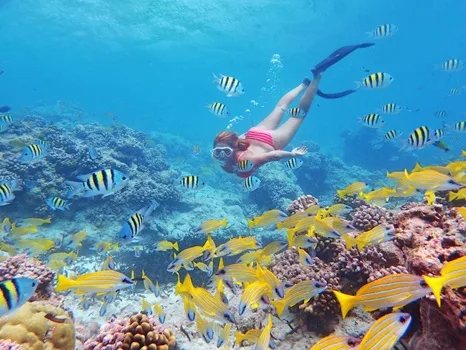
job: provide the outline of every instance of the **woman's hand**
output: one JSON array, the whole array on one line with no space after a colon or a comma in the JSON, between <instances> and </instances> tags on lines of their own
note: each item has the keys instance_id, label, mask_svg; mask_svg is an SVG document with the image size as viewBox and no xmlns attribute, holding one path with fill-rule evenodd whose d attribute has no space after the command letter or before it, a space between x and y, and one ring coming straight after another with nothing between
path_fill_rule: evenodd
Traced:
<instances>
[{"instance_id":1,"label":"woman's hand","mask_svg":"<svg viewBox=\"0 0 466 350\"><path fill-rule=\"evenodd\" d=\"M303 156L308 153L307 148L306 146L303 146L295 148L290 152L295 156Z\"/></svg>"}]
</instances>

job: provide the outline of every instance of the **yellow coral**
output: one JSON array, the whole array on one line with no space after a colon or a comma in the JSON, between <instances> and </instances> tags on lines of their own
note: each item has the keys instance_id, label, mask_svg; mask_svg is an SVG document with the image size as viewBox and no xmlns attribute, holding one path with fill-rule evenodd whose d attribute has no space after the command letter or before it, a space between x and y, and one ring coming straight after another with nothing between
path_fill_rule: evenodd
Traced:
<instances>
[{"instance_id":1,"label":"yellow coral","mask_svg":"<svg viewBox=\"0 0 466 350\"><path fill-rule=\"evenodd\" d=\"M44 304L41 302L33 302L27 303L18 310L13 316L6 320L0 321L0 339L8 339L13 341L20 345L23 350L75 350L75 335L74 324L67 311L55 306ZM52 315L61 321L56 323L44 317L48 314ZM62 324L61 320L65 320Z\"/></svg>"}]
</instances>

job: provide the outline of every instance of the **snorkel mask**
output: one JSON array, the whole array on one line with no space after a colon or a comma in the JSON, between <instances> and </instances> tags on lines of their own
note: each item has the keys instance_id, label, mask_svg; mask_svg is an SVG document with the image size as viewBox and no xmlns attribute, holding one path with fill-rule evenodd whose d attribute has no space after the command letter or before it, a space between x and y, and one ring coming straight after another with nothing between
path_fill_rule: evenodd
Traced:
<instances>
[{"instance_id":1,"label":"snorkel mask","mask_svg":"<svg viewBox=\"0 0 466 350\"><path fill-rule=\"evenodd\" d=\"M212 154L214 158L220 161L225 160L229 158L233 155L234 151L234 149L229 146L217 146L212 150Z\"/></svg>"}]
</instances>

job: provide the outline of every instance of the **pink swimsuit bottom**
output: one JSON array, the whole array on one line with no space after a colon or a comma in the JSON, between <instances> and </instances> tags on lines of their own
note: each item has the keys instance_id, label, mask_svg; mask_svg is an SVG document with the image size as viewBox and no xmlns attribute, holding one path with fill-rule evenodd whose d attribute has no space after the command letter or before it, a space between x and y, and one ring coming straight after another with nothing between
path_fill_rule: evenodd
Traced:
<instances>
[{"instance_id":1,"label":"pink swimsuit bottom","mask_svg":"<svg viewBox=\"0 0 466 350\"><path fill-rule=\"evenodd\" d=\"M269 145L273 148L275 149L274 143L273 139L272 134L269 130L253 127L253 128L249 129L247 133L245 135L245 139L253 140L257 141L262 142Z\"/></svg>"}]
</instances>

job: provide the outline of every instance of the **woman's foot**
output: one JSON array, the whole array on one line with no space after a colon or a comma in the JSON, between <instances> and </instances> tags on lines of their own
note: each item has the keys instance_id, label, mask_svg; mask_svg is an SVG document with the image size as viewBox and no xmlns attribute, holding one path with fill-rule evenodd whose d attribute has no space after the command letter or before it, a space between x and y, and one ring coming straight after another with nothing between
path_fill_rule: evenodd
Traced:
<instances>
[{"instance_id":1,"label":"woman's foot","mask_svg":"<svg viewBox=\"0 0 466 350\"><path fill-rule=\"evenodd\" d=\"M302 82L302 86L303 84L306 88L307 87L310 85L311 81L308 77L305 77Z\"/></svg>"}]
</instances>

